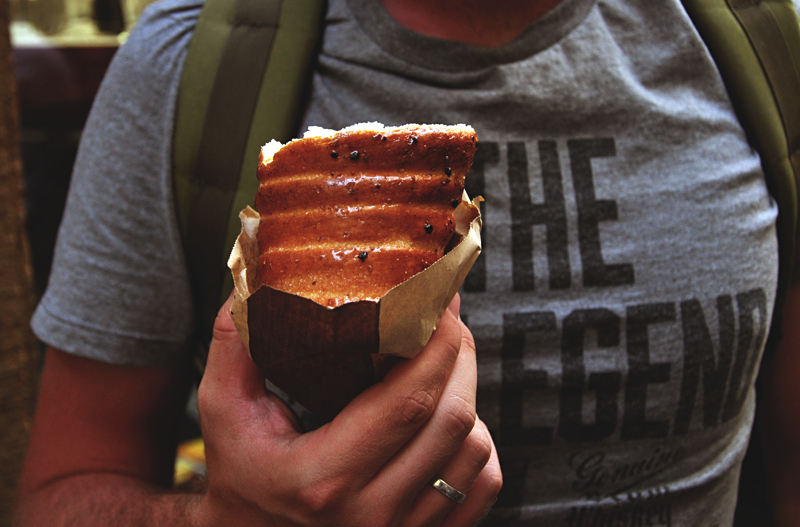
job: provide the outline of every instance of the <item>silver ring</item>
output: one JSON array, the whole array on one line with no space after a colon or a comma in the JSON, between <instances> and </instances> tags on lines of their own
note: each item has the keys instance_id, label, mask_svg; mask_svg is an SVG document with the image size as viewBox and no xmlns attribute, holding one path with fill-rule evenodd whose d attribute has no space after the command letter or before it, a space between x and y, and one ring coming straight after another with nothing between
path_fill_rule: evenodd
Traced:
<instances>
[{"instance_id":1,"label":"silver ring","mask_svg":"<svg viewBox=\"0 0 800 527\"><path fill-rule=\"evenodd\" d=\"M440 478L438 478L433 482L432 486L441 493L448 498L459 504L463 503L466 499L466 495L453 487Z\"/></svg>"}]
</instances>

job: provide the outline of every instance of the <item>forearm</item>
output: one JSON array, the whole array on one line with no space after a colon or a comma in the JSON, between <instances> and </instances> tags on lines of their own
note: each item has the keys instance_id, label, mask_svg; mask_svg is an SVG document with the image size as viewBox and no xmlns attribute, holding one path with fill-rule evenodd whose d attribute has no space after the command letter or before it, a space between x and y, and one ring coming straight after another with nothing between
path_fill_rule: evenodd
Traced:
<instances>
[{"instance_id":1,"label":"forearm","mask_svg":"<svg viewBox=\"0 0 800 527\"><path fill-rule=\"evenodd\" d=\"M781 352L785 354L787 350L780 350L775 362L764 365L764 383L761 401L762 407L761 437L764 448L765 467L768 478L768 491L777 527L795 527L800 525L800 454L797 449L798 427L793 421L800 411L800 405L793 393L800 373L800 364L796 357L779 356Z\"/></svg>"},{"instance_id":2,"label":"forearm","mask_svg":"<svg viewBox=\"0 0 800 527\"><path fill-rule=\"evenodd\" d=\"M195 526L206 525L199 514L202 491L187 488L179 491L160 488L123 475L107 473L72 476L51 482L21 498L18 504L15 525L22 526L43 526L54 527L78 525L89 527L96 525L125 527L142 526L152 527L161 526Z\"/></svg>"},{"instance_id":3,"label":"forearm","mask_svg":"<svg viewBox=\"0 0 800 527\"><path fill-rule=\"evenodd\" d=\"M398 363L386 377L348 405L333 421L314 431L301 435L289 409L274 395L266 391L263 380L234 327L227 304L220 310L198 399L209 475L209 486L197 492L179 492L169 488L173 466L174 430L183 391L175 389L174 372L113 366L55 351L45 368L37 413L20 488L19 526L111 525L241 527L288 526L373 525L377 522L411 527L475 525L498 494L502 481L489 430L475 425L476 364L474 342L459 317L456 301L444 315L430 341L415 359ZM429 482L436 473L470 494L461 506L441 495Z\"/></svg>"},{"instance_id":4,"label":"forearm","mask_svg":"<svg viewBox=\"0 0 800 527\"><path fill-rule=\"evenodd\" d=\"M765 470L767 474L769 495L777 525L781 527L800 527L800 451L797 447L800 437L800 284L794 284L789 290L783 311L783 338L774 356L763 363L761 377L762 393L759 401L761 418L760 429L764 451Z\"/></svg>"}]
</instances>

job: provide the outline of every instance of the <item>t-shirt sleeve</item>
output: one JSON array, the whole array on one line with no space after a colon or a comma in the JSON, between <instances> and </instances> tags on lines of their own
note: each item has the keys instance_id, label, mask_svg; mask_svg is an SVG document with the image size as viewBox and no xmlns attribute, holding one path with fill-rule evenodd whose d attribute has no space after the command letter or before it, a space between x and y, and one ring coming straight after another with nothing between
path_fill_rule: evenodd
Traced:
<instances>
[{"instance_id":1,"label":"t-shirt sleeve","mask_svg":"<svg viewBox=\"0 0 800 527\"><path fill-rule=\"evenodd\" d=\"M149 7L114 59L97 96L82 137L55 251L53 267L46 291L33 316L32 327L38 338L47 344L73 354L119 364L166 365L178 360L187 349L192 329L191 297L174 206L171 170L171 143L176 95L188 43L202 4L197 0L164 0Z\"/></svg>"}]
</instances>

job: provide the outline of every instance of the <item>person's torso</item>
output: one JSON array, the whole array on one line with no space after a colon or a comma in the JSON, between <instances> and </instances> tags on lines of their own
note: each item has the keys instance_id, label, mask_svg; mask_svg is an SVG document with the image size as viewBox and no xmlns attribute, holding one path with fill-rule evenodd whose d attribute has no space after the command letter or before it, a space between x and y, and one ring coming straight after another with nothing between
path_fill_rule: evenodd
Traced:
<instances>
[{"instance_id":1,"label":"person's torso","mask_svg":"<svg viewBox=\"0 0 800 527\"><path fill-rule=\"evenodd\" d=\"M340 128L357 122L470 124L478 131L479 149L466 185L471 197L483 195L483 253L461 288L463 317L476 337L479 366L478 414L494 433L504 474L504 489L488 525L527 519L536 526L731 525L739 464L747 443L754 402L751 388L771 317L776 277L775 208L767 193L757 156L748 146L711 59L677 0L615 2L567 0L512 43L491 50L429 38L404 30L375 1L333 0L304 125Z\"/></svg>"}]
</instances>

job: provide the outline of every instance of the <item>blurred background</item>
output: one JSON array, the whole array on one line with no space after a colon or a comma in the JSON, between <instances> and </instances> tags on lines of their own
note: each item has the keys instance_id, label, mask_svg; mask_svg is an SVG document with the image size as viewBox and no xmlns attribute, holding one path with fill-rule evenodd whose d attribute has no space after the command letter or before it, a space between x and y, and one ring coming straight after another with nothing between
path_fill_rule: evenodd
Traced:
<instances>
[{"instance_id":1,"label":"blurred background","mask_svg":"<svg viewBox=\"0 0 800 527\"><path fill-rule=\"evenodd\" d=\"M110 61L143 10L152 0L9 0L11 13L10 34L19 105L21 154L25 188L25 205L36 294L40 296L46 285L57 228L62 214L66 192L81 133L94 97Z\"/></svg>"},{"instance_id":2,"label":"blurred background","mask_svg":"<svg viewBox=\"0 0 800 527\"><path fill-rule=\"evenodd\" d=\"M35 340L29 328L30 316L47 283L56 235L63 211L72 168L81 134L93 100L110 61L143 10L153 0L0 0L0 527L10 526L16 482L23 460L34 407L43 346ZM176 472L185 479L202 469L202 445L189 445Z\"/></svg>"}]
</instances>

